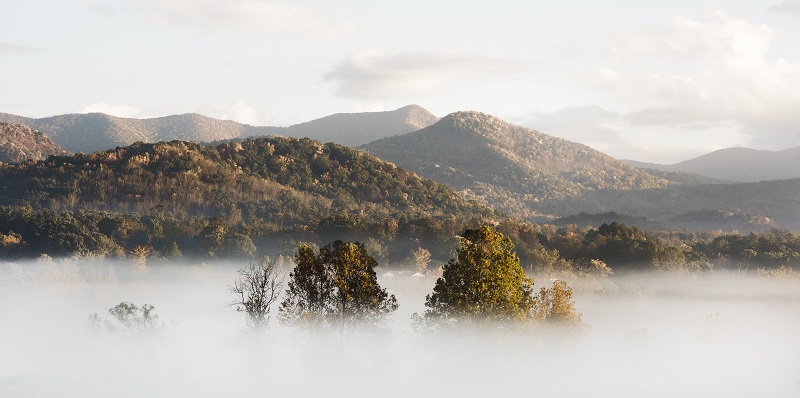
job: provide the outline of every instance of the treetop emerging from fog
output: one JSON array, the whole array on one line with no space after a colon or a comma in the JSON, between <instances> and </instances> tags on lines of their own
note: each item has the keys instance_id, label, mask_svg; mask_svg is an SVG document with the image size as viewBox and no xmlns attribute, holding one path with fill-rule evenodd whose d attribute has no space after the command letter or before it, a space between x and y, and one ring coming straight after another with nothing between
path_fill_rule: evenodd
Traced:
<instances>
[{"instance_id":1,"label":"treetop emerging from fog","mask_svg":"<svg viewBox=\"0 0 800 398\"><path fill-rule=\"evenodd\" d=\"M451 259L444 267L443 274L437 281L432 294L426 297L424 320L436 323L449 324L460 321L472 323L524 321L530 319L534 303L532 296L533 280L526 276L514 251L514 246L511 240L486 225L477 229L468 229L461 236L461 246L458 250L456 258Z\"/></svg>"},{"instance_id":2,"label":"treetop emerging from fog","mask_svg":"<svg viewBox=\"0 0 800 398\"><path fill-rule=\"evenodd\" d=\"M397 300L378 284L374 268L378 265L376 260L368 254L364 245L358 242L353 243L336 240L317 251L306 245L300 245L295 256L296 267L290 275L289 284L279 310L282 322L290 324L328 327L336 325L341 326L380 326L387 315L398 308Z\"/></svg>"}]
</instances>

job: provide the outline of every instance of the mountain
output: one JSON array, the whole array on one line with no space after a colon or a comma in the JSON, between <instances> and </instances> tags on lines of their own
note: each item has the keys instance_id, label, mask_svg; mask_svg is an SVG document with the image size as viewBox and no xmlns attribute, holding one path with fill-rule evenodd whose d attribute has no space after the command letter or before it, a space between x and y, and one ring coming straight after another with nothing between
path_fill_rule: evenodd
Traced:
<instances>
[{"instance_id":1,"label":"mountain","mask_svg":"<svg viewBox=\"0 0 800 398\"><path fill-rule=\"evenodd\" d=\"M287 136L304 137L353 146L363 144L379 138L416 131L433 123L439 119L423 108L416 105L410 105L393 111L356 113L340 113L288 127L253 126L228 120L220 120L197 114L185 114L146 119L124 118L98 113L61 115L35 119L0 112L0 122L23 124L45 133L56 143L69 151L87 153L131 144L138 141L150 143L154 142L178 140L196 142L221 142L234 139L275 134Z\"/></svg>"},{"instance_id":2,"label":"mountain","mask_svg":"<svg viewBox=\"0 0 800 398\"><path fill-rule=\"evenodd\" d=\"M66 155L69 153L56 144L40 131L34 130L27 126L19 124L0 123L0 162L11 163L18 163L27 160L41 160L50 155Z\"/></svg>"},{"instance_id":3,"label":"mountain","mask_svg":"<svg viewBox=\"0 0 800 398\"><path fill-rule=\"evenodd\" d=\"M453 186L464 194L498 209L523 218L533 219L541 215L537 203L544 200L556 200L595 190L626 190L665 187L670 181L629 166L587 146L551 136L526 128L510 124L492 116L476 112L458 112L446 116L434 124L415 132L374 141L361 147L370 153L431 179Z\"/></svg>"},{"instance_id":4,"label":"mountain","mask_svg":"<svg viewBox=\"0 0 800 398\"><path fill-rule=\"evenodd\" d=\"M632 166L667 171L693 173L717 179L738 182L754 182L772 180L800 178L800 147L776 151L759 150L737 147L718 150L696 158L670 165L664 165L627 160L623 161Z\"/></svg>"},{"instance_id":5,"label":"mountain","mask_svg":"<svg viewBox=\"0 0 800 398\"><path fill-rule=\"evenodd\" d=\"M271 132L285 136L306 137L325 142L332 142L349 146L358 146L382 138L417 131L434 123L440 119L418 105L409 105L393 111L354 113L340 113L283 128L276 128Z\"/></svg>"},{"instance_id":6,"label":"mountain","mask_svg":"<svg viewBox=\"0 0 800 398\"><path fill-rule=\"evenodd\" d=\"M36 119L23 117L0 112L0 122L21 123L43 132L59 145L70 152L82 152L89 153L100 150L129 145L137 141L148 142L179 140L202 142L225 140L247 136L267 134L268 128L252 126L231 121L219 120L197 114L187 114L145 119L124 118L98 113L62 115Z\"/></svg>"}]
</instances>

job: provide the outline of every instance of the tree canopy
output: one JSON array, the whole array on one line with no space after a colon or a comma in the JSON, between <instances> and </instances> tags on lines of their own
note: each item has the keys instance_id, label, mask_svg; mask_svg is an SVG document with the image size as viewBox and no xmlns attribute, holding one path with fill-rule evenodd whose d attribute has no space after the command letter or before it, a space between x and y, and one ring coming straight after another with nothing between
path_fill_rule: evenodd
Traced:
<instances>
[{"instance_id":1,"label":"tree canopy","mask_svg":"<svg viewBox=\"0 0 800 398\"><path fill-rule=\"evenodd\" d=\"M300 245L295 256L296 267L290 274L290 278L284 299L279 310L281 321L290 324L305 324L324 327L339 326L369 325L373 326L380 325L387 315L398 308L397 299L378 284L375 269L377 262L367 251L363 244L337 240L316 251L308 245Z\"/></svg>"},{"instance_id":2,"label":"tree canopy","mask_svg":"<svg viewBox=\"0 0 800 398\"><path fill-rule=\"evenodd\" d=\"M534 302L532 295L533 280L526 276L514 251L514 246L511 240L488 226L484 226L477 229L468 229L461 236L461 246L457 251L457 255L444 266L443 275L437 281L432 293L426 297L424 320L438 324L504 322L525 321L531 319Z\"/></svg>"}]
</instances>

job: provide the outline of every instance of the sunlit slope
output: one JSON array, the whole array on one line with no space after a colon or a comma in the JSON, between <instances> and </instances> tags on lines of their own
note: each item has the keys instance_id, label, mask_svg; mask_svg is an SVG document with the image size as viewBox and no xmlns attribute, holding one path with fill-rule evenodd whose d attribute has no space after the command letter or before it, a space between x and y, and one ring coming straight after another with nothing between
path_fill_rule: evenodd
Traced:
<instances>
[{"instance_id":1,"label":"sunlit slope","mask_svg":"<svg viewBox=\"0 0 800 398\"><path fill-rule=\"evenodd\" d=\"M435 124L416 132L374 141L362 147L371 153L416 172L422 176L450 185L466 194L494 207L522 217L536 217L539 213L537 203L544 200L555 200L601 189L626 190L665 187L669 181L632 167L589 147L508 123L492 116L476 112L459 112L448 115Z\"/></svg>"},{"instance_id":2,"label":"sunlit slope","mask_svg":"<svg viewBox=\"0 0 800 398\"><path fill-rule=\"evenodd\" d=\"M65 155L69 153L56 144L41 132L24 125L18 124L0 123L0 162L11 163L16 163L28 160L41 160L50 155Z\"/></svg>"}]
</instances>

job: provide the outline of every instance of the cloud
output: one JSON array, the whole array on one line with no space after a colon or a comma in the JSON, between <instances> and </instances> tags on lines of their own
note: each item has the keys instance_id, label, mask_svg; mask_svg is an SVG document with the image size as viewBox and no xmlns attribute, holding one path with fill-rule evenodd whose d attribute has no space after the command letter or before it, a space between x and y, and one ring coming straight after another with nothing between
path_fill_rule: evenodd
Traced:
<instances>
[{"instance_id":1,"label":"cloud","mask_svg":"<svg viewBox=\"0 0 800 398\"><path fill-rule=\"evenodd\" d=\"M773 6L769 8L769 11L773 11L786 13L795 15L796 16L800 16L800 0L786 0L781 3Z\"/></svg>"},{"instance_id":2,"label":"cloud","mask_svg":"<svg viewBox=\"0 0 800 398\"><path fill-rule=\"evenodd\" d=\"M714 14L714 18L708 21L697 21L682 17L674 19L672 26L661 28L644 29L620 36L618 51L627 56L643 56L663 58L668 57L679 57L693 59L713 60L718 58L759 59L764 57L775 34L775 29L764 24L754 24L745 19L734 17L719 11Z\"/></svg>"},{"instance_id":3,"label":"cloud","mask_svg":"<svg viewBox=\"0 0 800 398\"><path fill-rule=\"evenodd\" d=\"M532 69L520 61L492 58L478 55L447 53L420 52L388 54L378 50L366 50L352 54L346 58L330 72L323 77L325 81L338 83L337 95L360 99L413 99L421 95L430 94L447 88L455 83L495 79L524 74Z\"/></svg>"},{"instance_id":4,"label":"cloud","mask_svg":"<svg viewBox=\"0 0 800 398\"><path fill-rule=\"evenodd\" d=\"M140 113L139 109L126 105L114 105L104 102L97 102L85 107L82 111L82 113L102 113L113 116L130 118L137 117Z\"/></svg>"},{"instance_id":5,"label":"cloud","mask_svg":"<svg viewBox=\"0 0 800 398\"><path fill-rule=\"evenodd\" d=\"M716 123L676 128L663 121L649 125L637 125L631 121L632 117L621 112L612 111L596 105L564 108L553 112L533 112L511 120L528 127L555 136L582 143L616 158L632 159L662 163L674 163L701 155L723 147L732 146L742 141L743 137L733 132L738 126L728 123ZM670 118L671 110L666 109L663 114L651 117ZM697 129L702 129L702 134L697 134ZM649 115L638 115L643 118Z\"/></svg>"},{"instance_id":6,"label":"cloud","mask_svg":"<svg viewBox=\"0 0 800 398\"><path fill-rule=\"evenodd\" d=\"M7 55L20 55L29 54L37 52L37 50L30 48L10 43L4 43L0 42L0 55L6 54Z\"/></svg>"},{"instance_id":7,"label":"cloud","mask_svg":"<svg viewBox=\"0 0 800 398\"><path fill-rule=\"evenodd\" d=\"M353 29L352 25L343 21L339 21L306 8L296 6L279 1L237 0L220 1L212 0L128 0L150 21L169 28L186 28L202 32L235 29L241 29L316 39L333 39L349 35Z\"/></svg>"},{"instance_id":8,"label":"cloud","mask_svg":"<svg viewBox=\"0 0 800 398\"><path fill-rule=\"evenodd\" d=\"M619 113L608 110L596 105L589 105L564 108L553 112L533 112L525 114L520 117L510 119L513 121L546 134L557 136L569 140L582 143L606 153L619 152L620 150L631 149L619 128L621 117Z\"/></svg>"},{"instance_id":9,"label":"cloud","mask_svg":"<svg viewBox=\"0 0 800 398\"><path fill-rule=\"evenodd\" d=\"M779 149L800 145L800 68L800 64L768 57L770 46L776 34L776 29L717 11L712 18L701 22L680 17L669 27L631 32L620 38L614 54L623 68L627 67L622 84L634 88L639 93L644 93L639 100L641 107L622 117L630 125L692 129L699 135L705 129L716 132L726 128L741 140L738 144L767 149ZM636 72L644 67L646 73Z\"/></svg>"},{"instance_id":10,"label":"cloud","mask_svg":"<svg viewBox=\"0 0 800 398\"><path fill-rule=\"evenodd\" d=\"M231 103L223 105L207 105L200 108L199 113L222 120L232 120L241 123L253 125L259 125L262 121L260 113L254 108L241 99L237 99Z\"/></svg>"}]
</instances>

